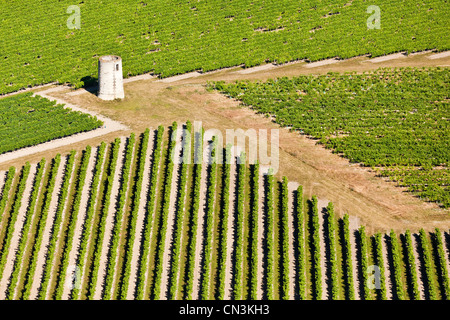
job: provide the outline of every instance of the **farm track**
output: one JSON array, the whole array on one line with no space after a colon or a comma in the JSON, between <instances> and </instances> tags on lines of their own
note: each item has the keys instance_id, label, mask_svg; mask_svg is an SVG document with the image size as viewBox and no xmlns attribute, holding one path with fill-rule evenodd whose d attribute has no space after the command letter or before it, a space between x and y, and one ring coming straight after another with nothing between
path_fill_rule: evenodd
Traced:
<instances>
[{"instance_id":1,"label":"farm track","mask_svg":"<svg viewBox=\"0 0 450 320\"><path fill-rule=\"evenodd\" d=\"M227 239L226 271L225 272L224 299L230 299L232 294L232 280L233 262L232 258L234 254L234 219L235 215L234 214L236 194L235 193L237 180L236 182L237 169L236 160L234 157L230 166L230 183L229 202L230 204L228 214Z\"/></svg>"},{"instance_id":2,"label":"farm track","mask_svg":"<svg viewBox=\"0 0 450 320\"><path fill-rule=\"evenodd\" d=\"M170 263L172 254L171 255L173 244L172 242L173 238L173 234L175 226L175 218L176 204L178 192L178 185L179 175L181 164L180 158L182 149L178 148L182 137L181 123L176 134L176 139L177 143L174 152L178 160L174 162L174 165L171 179L170 192L170 196L168 212L167 219L167 231L165 238L164 249L162 259L161 291L161 300L168 300L169 280Z\"/></svg>"},{"instance_id":3,"label":"farm track","mask_svg":"<svg viewBox=\"0 0 450 320\"><path fill-rule=\"evenodd\" d=\"M142 243L142 239L145 215L146 213L146 195L148 194L148 190L150 186L150 168L152 164L153 160L151 157L153 149L154 139L154 130L150 129L149 139L148 144L147 153L145 157L145 163L144 167L142 187L140 197L137 220L136 225L136 235L135 240L133 244L133 253L131 261L131 273L129 286L127 294L127 299L132 300L135 296L136 280L137 282L138 263L141 245L146 245Z\"/></svg>"},{"instance_id":4,"label":"farm track","mask_svg":"<svg viewBox=\"0 0 450 320\"><path fill-rule=\"evenodd\" d=\"M27 210L32 190L34 178L36 174L37 166L36 164L32 164L30 168L30 172L27 178L22 200L18 213L17 219L13 227L14 229L11 240L9 248L5 248L4 250L8 250L8 254L6 260L6 264L1 278L0 287L0 301L5 299L6 292L10 279L13 269L14 263L16 259L16 251L17 251L23 227L25 222Z\"/></svg>"},{"instance_id":5,"label":"farm track","mask_svg":"<svg viewBox=\"0 0 450 320\"><path fill-rule=\"evenodd\" d=\"M101 247L100 266L96 285L95 286L94 300L101 300L102 292L105 280L107 265L107 257L109 249L110 240L112 235L112 231L114 222L114 218L116 211L116 203L119 191L120 183L121 168L123 167L125 154L125 144L126 140L122 137L121 138L119 149L117 163L115 164L116 168L113 179L111 195L111 201L107 213L104 237Z\"/></svg>"},{"instance_id":6,"label":"farm track","mask_svg":"<svg viewBox=\"0 0 450 320\"><path fill-rule=\"evenodd\" d=\"M83 187L80 202L80 208L78 214L78 218L76 222L74 233L73 241L69 248L70 252L69 257L69 261L68 265L70 269L72 267L75 269L71 272L66 274L66 279L61 279L61 281L64 281L64 286L62 298L64 300L68 300L71 289L71 285L67 285L67 280L71 279L75 271L76 261L79 252L83 226L85 222L87 212L87 208L89 197L90 191L91 193L92 182L97 154L97 148L93 148L90 157L88 164L86 175L86 182Z\"/></svg>"}]
</instances>

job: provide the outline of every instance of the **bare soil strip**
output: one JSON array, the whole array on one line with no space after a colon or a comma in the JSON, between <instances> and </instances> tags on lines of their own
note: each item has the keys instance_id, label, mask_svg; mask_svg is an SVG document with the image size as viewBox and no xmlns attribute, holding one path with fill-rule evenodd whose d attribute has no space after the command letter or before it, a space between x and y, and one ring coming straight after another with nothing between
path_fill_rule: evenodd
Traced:
<instances>
[{"instance_id":1,"label":"bare soil strip","mask_svg":"<svg viewBox=\"0 0 450 320\"><path fill-rule=\"evenodd\" d=\"M382 62L395 59L404 58L407 56L403 53L394 53L396 54L392 54L378 57L368 60L369 62L376 63Z\"/></svg>"},{"instance_id":2,"label":"bare soil strip","mask_svg":"<svg viewBox=\"0 0 450 320\"><path fill-rule=\"evenodd\" d=\"M94 112L66 102L64 100L46 95L47 92L59 91L53 88L51 89L34 94L34 96L38 95L53 101L55 101L59 104L65 104L64 108L69 108L74 111L78 111L95 116L105 124L101 127L91 131L76 134L66 137L53 140L33 146L6 153L0 155L0 163L6 162L37 153L76 143L82 141L105 135L112 132L118 131L129 130L128 127L118 122L101 115Z\"/></svg>"},{"instance_id":3,"label":"bare soil strip","mask_svg":"<svg viewBox=\"0 0 450 320\"><path fill-rule=\"evenodd\" d=\"M119 155L117 161L115 173L113 178L113 182L111 192L111 199L107 213L103 243L101 246L101 254L97 282L94 295L94 300L100 300L102 295L102 291L104 283L106 272L107 255L108 255L110 241L112 234L112 230L114 221L114 217L116 212L116 203L118 195L120 183L120 178L124 161L125 144L126 140L125 138L121 137L121 140L119 148Z\"/></svg>"},{"instance_id":4,"label":"bare soil strip","mask_svg":"<svg viewBox=\"0 0 450 320\"><path fill-rule=\"evenodd\" d=\"M418 248L416 240L416 235L412 233L411 237L411 241L413 249L414 259L415 259L416 271L418 283L418 287L420 295L420 299L423 300L425 299L424 288L423 283L423 279L421 275L420 261L419 258Z\"/></svg>"},{"instance_id":5,"label":"bare soil strip","mask_svg":"<svg viewBox=\"0 0 450 320\"><path fill-rule=\"evenodd\" d=\"M359 265L357 261L357 253L356 246L355 231L359 230L360 224L359 218L353 216L349 216L349 228L350 234L351 254L352 262L353 270L352 268L354 285L355 300L360 300L359 288L359 284L358 269ZM319 223L324 224L319 221Z\"/></svg>"},{"instance_id":6,"label":"bare soil strip","mask_svg":"<svg viewBox=\"0 0 450 320\"><path fill-rule=\"evenodd\" d=\"M51 196L48 214L44 230L41 246L39 249L35 272L33 278L33 282L31 287L30 296L30 300L37 299L38 291L40 286L44 268L45 258L50 240L52 225L53 227L53 222L56 212L58 201L58 196L61 190L64 171L66 166L67 160L67 156L62 156L60 164L58 169L55 180L55 187Z\"/></svg>"},{"instance_id":7,"label":"bare soil strip","mask_svg":"<svg viewBox=\"0 0 450 320\"><path fill-rule=\"evenodd\" d=\"M442 52L428 56L427 58L432 60L437 59L448 57L450 56L450 51L444 51L446 52Z\"/></svg>"},{"instance_id":8,"label":"bare soil strip","mask_svg":"<svg viewBox=\"0 0 450 320\"><path fill-rule=\"evenodd\" d=\"M294 243L294 229L295 231L294 222L294 216L295 212L294 207L295 207L294 194L300 184L296 182L288 182L288 220L289 244L289 291L289 299L294 300L295 298L295 289L296 269L295 271L296 261ZM324 260L325 255L321 253L322 261ZM319 220L321 215L320 212L320 205L319 208ZM322 281L324 281L324 277L322 275ZM322 240L321 246L324 242Z\"/></svg>"},{"instance_id":9,"label":"bare soil strip","mask_svg":"<svg viewBox=\"0 0 450 320\"><path fill-rule=\"evenodd\" d=\"M320 250L320 258L321 272L322 294L322 300L328 299L327 274L326 254L325 245L325 240L324 217L324 213L329 202L329 200L325 199L318 199L318 210L320 230L319 231L320 236L319 240ZM354 268L353 269L354 271L357 265L353 264ZM354 252L352 252L352 258L354 258Z\"/></svg>"},{"instance_id":10,"label":"bare soil strip","mask_svg":"<svg viewBox=\"0 0 450 320\"><path fill-rule=\"evenodd\" d=\"M100 183L99 181L97 188L97 194L101 187L101 181L103 181L103 179L106 173L107 169L105 166L107 162L107 158L109 145L107 143L105 150L105 155L102 164L101 169L101 173L99 179ZM88 232L89 236L87 244L87 248L91 248L91 243L94 227L94 223L92 223ZM83 260L83 266L86 266L89 253L89 249L88 251L87 249L84 257L79 257L78 259ZM82 286L85 280L86 273L85 270L80 270L81 274L80 282ZM98 208L98 197L94 202L94 208ZM79 299L81 295L81 290L79 291L79 295L78 297L74 297L74 300ZM94 215L94 216L91 221L95 221L95 213Z\"/></svg>"},{"instance_id":11,"label":"bare soil strip","mask_svg":"<svg viewBox=\"0 0 450 320\"><path fill-rule=\"evenodd\" d=\"M160 300L167 300L168 296L169 275L171 255L173 243L172 244L175 222L175 218L176 204L178 191L178 187L179 171L181 164L180 158L181 154L180 143L182 136L182 124L179 125L176 135L176 139L177 143L175 148L174 153L179 160L173 159L171 161L175 160L173 169L172 176L170 191L170 199L167 220L167 229L164 247L162 264L161 283L161 293Z\"/></svg>"},{"instance_id":12,"label":"bare soil strip","mask_svg":"<svg viewBox=\"0 0 450 320\"><path fill-rule=\"evenodd\" d=\"M384 274L385 278L386 294L387 300L392 300L392 290L394 289L392 284L390 274L391 276L391 272L389 264L389 258L387 250L387 246L385 238L385 236L383 233L382 238L382 250L384 266Z\"/></svg>"},{"instance_id":13,"label":"bare soil strip","mask_svg":"<svg viewBox=\"0 0 450 320\"><path fill-rule=\"evenodd\" d=\"M200 203L198 215L197 237L196 241L195 260L194 268L193 287L192 297L194 298L200 299L199 295L200 283L201 264L203 248L203 234L205 219L206 200L207 182L208 156L208 152L209 148L204 148L203 153L203 158L201 174L200 189Z\"/></svg>"},{"instance_id":14,"label":"bare soil strip","mask_svg":"<svg viewBox=\"0 0 450 320\"><path fill-rule=\"evenodd\" d=\"M263 242L264 234L264 181L264 177L263 172L260 167L258 174L258 192L259 190L258 199L258 230L257 239L258 247L257 253L258 257L257 268L257 299L263 299L263 281L264 271L263 267L264 253L264 240ZM292 256L290 261L294 261Z\"/></svg>"},{"instance_id":15,"label":"bare soil strip","mask_svg":"<svg viewBox=\"0 0 450 320\"><path fill-rule=\"evenodd\" d=\"M200 76L202 74L194 70L194 72L187 73L171 77L166 78L159 80L157 80L157 82L170 83L174 82L191 78Z\"/></svg>"},{"instance_id":16,"label":"bare soil strip","mask_svg":"<svg viewBox=\"0 0 450 320\"><path fill-rule=\"evenodd\" d=\"M23 196L21 205L19 209L17 219L14 226L14 229L9 248L5 248L4 251L9 249L4 270L0 280L0 300L4 300L6 296L6 292L13 270L14 263L16 259L16 254L21 236L28 236L26 235L22 235L22 229L24 225L28 206L32 190L33 184L37 169L37 164L32 164L30 168L30 172L28 177L26 183Z\"/></svg>"},{"instance_id":17,"label":"bare soil strip","mask_svg":"<svg viewBox=\"0 0 450 320\"><path fill-rule=\"evenodd\" d=\"M57 265L54 261L55 258L60 258L57 253L61 245L62 235L64 223L66 217L69 213L67 208L69 196L65 199L64 199L61 223L58 227L59 228L52 236L58 237L56 243L53 260L51 261L52 266L47 289L46 298L44 299L50 299L50 290L53 280L57 275L57 273L55 269ZM76 164L75 164L70 177L68 187L69 193L71 189L74 182L77 169ZM75 163L79 160L81 155L77 154L75 158Z\"/></svg>"},{"instance_id":18,"label":"bare soil strip","mask_svg":"<svg viewBox=\"0 0 450 320\"><path fill-rule=\"evenodd\" d=\"M69 269L66 275L66 279L62 279L62 281L65 281L62 298L62 300L68 300L71 289L71 285L66 282L73 278L73 272L75 272L76 260L79 253L80 248L83 225L86 218L88 201L91 188L97 154L97 148L93 148L90 157L88 164L86 175L86 183L84 184L80 201L80 210L79 210L75 228L73 242L68 249L70 250L68 267Z\"/></svg>"},{"instance_id":19,"label":"bare soil strip","mask_svg":"<svg viewBox=\"0 0 450 320\"><path fill-rule=\"evenodd\" d=\"M232 274L233 268L232 257L234 253L234 217L235 197L236 179L237 171L237 167L235 163L235 158L233 158L233 162L231 162L230 169L230 181L229 204L228 218L227 235L227 243L226 266L225 276L224 295L224 299L231 300L232 288Z\"/></svg>"},{"instance_id":20,"label":"bare soil strip","mask_svg":"<svg viewBox=\"0 0 450 320\"><path fill-rule=\"evenodd\" d=\"M305 68L311 68L318 67L322 66L336 63L342 61L335 58L331 58L333 59L328 59L314 62L305 64Z\"/></svg>"},{"instance_id":21,"label":"bare soil strip","mask_svg":"<svg viewBox=\"0 0 450 320\"><path fill-rule=\"evenodd\" d=\"M236 73L241 74L249 74L260 71L273 69L277 67L273 64L268 63L270 64L266 64L254 67L241 70L236 71Z\"/></svg>"},{"instance_id":22,"label":"bare soil strip","mask_svg":"<svg viewBox=\"0 0 450 320\"><path fill-rule=\"evenodd\" d=\"M150 169L152 165L152 161L151 156L153 151L154 135L154 130L150 129L149 140L148 142L147 153L145 157L145 162L143 174L143 179L137 218L136 225L136 233L135 240L133 244L133 253L131 261L131 270L130 281L127 295L127 299L130 300L134 299L137 279L138 263L141 245L148 245L141 243L142 239L144 222L146 211L145 209L147 204L146 201L147 200L146 195L148 194L148 190L150 186Z\"/></svg>"}]
</instances>

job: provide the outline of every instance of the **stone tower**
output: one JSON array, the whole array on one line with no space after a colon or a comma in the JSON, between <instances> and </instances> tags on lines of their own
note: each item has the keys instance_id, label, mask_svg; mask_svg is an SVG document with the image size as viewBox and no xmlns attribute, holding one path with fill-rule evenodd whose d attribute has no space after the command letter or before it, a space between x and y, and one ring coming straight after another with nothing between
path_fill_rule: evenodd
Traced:
<instances>
[{"instance_id":1,"label":"stone tower","mask_svg":"<svg viewBox=\"0 0 450 320\"><path fill-rule=\"evenodd\" d=\"M103 100L124 99L123 79L122 68L122 60L119 56L109 55L106 56L101 56L99 59L99 65L98 76L99 86L98 97Z\"/></svg>"}]
</instances>

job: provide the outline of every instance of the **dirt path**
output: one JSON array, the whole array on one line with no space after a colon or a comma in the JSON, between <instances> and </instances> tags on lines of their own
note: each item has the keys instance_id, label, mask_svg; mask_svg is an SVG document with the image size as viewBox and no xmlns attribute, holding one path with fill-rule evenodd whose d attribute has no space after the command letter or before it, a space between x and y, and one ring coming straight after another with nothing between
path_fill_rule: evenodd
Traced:
<instances>
[{"instance_id":1,"label":"dirt path","mask_svg":"<svg viewBox=\"0 0 450 320\"><path fill-rule=\"evenodd\" d=\"M37 169L37 164L32 164L30 168L29 176L27 178L22 200L20 207L18 212L17 219L13 227L13 232L9 248L5 248L5 250L8 250L5 267L2 275L0 281L0 300L4 300L6 296L6 291L13 271L14 263L16 259L16 252L18 248L20 239L23 236L28 236L26 235L22 235L22 231L25 221L27 210L29 203L33 185Z\"/></svg>"},{"instance_id":2,"label":"dirt path","mask_svg":"<svg viewBox=\"0 0 450 320\"><path fill-rule=\"evenodd\" d=\"M322 300L329 299L329 292L327 284L327 268L328 266L326 262L325 236L324 221L324 213L329 202L329 200L325 199L318 199L318 207L319 223L320 227L319 231L320 237L319 241L320 249L320 259L321 271L322 293ZM352 258L354 258L354 252L352 252ZM354 263L354 266L353 270L355 270L356 266Z\"/></svg>"},{"instance_id":3,"label":"dirt path","mask_svg":"<svg viewBox=\"0 0 450 320\"><path fill-rule=\"evenodd\" d=\"M6 162L17 159L37 153L39 153L64 146L74 144L83 141L102 136L112 132L129 130L128 127L118 122L101 115L94 112L69 103L59 98L55 98L46 94L57 91L61 91L61 87L56 87L38 93L33 95L34 96L38 95L44 98L57 102L57 104L65 104L64 108L69 108L74 111L78 111L95 116L100 120L104 122L103 126L97 129L72 135L70 136L53 140L33 146L6 153L0 155L0 163Z\"/></svg>"},{"instance_id":4,"label":"dirt path","mask_svg":"<svg viewBox=\"0 0 450 320\"><path fill-rule=\"evenodd\" d=\"M107 257L109 249L110 241L112 234L112 230L114 222L114 218L116 211L116 203L118 195L120 183L120 176L122 172L122 168L124 163L125 149L125 145L126 139L121 136L121 140L118 153L119 155L117 160L116 167L113 179L110 201L105 224L105 230L103 242L101 248L101 255L99 264L98 275L94 296L94 300L100 300L102 295L102 289L103 289L106 272L107 262Z\"/></svg>"},{"instance_id":5,"label":"dirt path","mask_svg":"<svg viewBox=\"0 0 450 320\"><path fill-rule=\"evenodd\" d=\"M288 182L288 220L289 244L289 277L290 281L289 286L289 299L294 300L295 298L295 289L296 269L295 271L296 261L294 243L294 229L295 231L294 222L294 215L295 211L294 209L295 205L294 200L294 193L297 189L300 183L294 182ZM325 255L321 253L321 261L325 260L324 259ZM320 206L319 208L319 218L320 216ZM323 282L323 275L322 280Z\"/></svg>"},{"instance_id":6,"label":"dirt path","mask_svg":"<svg viewBox=\"0 0 450 320\"><path fill-rule=\"evenodd\" d=\"M392 294L393 288L394 290L391 280L391 272L389 264L389 257L387 249L387 245L384 233L382 236L382 251L384 266L384 274L385 278L386 294L387 300L392 300L393 295Z\"/></svg>"},{"instance_id":7,"label":"dirt path","mask_svg":"<svg viewBox=\"0 0 450 320\"><path fill-rule=\"evenodd\" d=\"M86 218L88 201L91 190L93 177L97 155L97 148L93 148L90 157L88 164L86 175L86 181L83 187L82 193L80 201L80 208L77 219L75 227L73 240L70 246L69 251L70 249L69 257L68 270L66 274L66 279L64 279L65 283L63 291L62 300L68 300L71 289L71 283L69 282L72 278L75 271L76 262L80 247L82 234L82 229Z\"/></svg>"},{"instance_id":8,"label":"dirt path","mask_svg":"<svg viewBox=\"0 0 450 320\"><path fill-rule=\"evenodd\" d=\"M55 179L55 186L52 195L51 194L49 209L47 219L45 225L41 246L39 249L35 272L33 276L33 282L31 287L30 296L30 300L37 299L38 293L39 288L41 283L46 255L49 243L50 242L51 230L56 212L58 201L58 196L61 190L63 177L67 161L67 156L61 156L61 161L59 166L57 172Z\"/></svg>"},{"instance_id":9,"label":"dirt path","mask_svg":"<svg viewBox=\"0 0 450 320\"><path fill-rule=\"evenodd\" d=\"M425 298L423 283L423 279L421 275L420 264L418 248L415 234L411 234L411 241L413 249L416 271L418 283L418 287L420 295L420 299L422 300L426 299Z\"/></svg>"},{"instance_id":10,"label":"dirt path","mask_svg":"<svg viewBox=\"0 0 450 320\"><path fill-rule=\"evenodd\" d=\"M148 190L150 186L150 169L152 165L152 160L151 158L153 150L154 136L154 130L150 129L149 139L148 143L147 152L145 158L145 162L143 174L143 179L139 205L137 218L136 225L136 234L135 239L133 245L133 252L131 262L131 270L130 281L127 296L127 300L133 300L135 296L136 283L137 279L138 265L141 244L143 232L144 221L146 213L146 202L147 198Z\"/></svg>"},{"instance_id":11,"label":"dirt path","mask_svg":"<svg viewBox=\"0 0 450 320\"><path fill-rule=\"evenodd\" d=\"M355 235L355 231L359 230L360 224L359 218L353 216L349 216L349 228L350 233L351 255L352 261L353 271L352 269L353 275L355 299L356 300L360 300L359 280L358 273L359 264L357 258L356 242Z\"/></svg>"},{"instance_id":12,"label":"dirt path","mask_svg":"<svg viewBox=\"0 0 450 320\"><path fill-rule=\"evenodd\" d=\"M168 292L170 264L172 254L172 250L173 242L172 244L175 222L175 218L176 204L178 192L178 187L179 171L181 162L180 159L181 153L180 142L182 138L182 124L179 125L176 135L176 139L177 143L175 148L174 153L177 156L178 160L174 160L174 164L171 181L169 206L167 220L167 231L165 237L164 249L163 254L162 263L161 284L160 295L159 300L166 300L168 297Z\"/></svg>"},{"instance_id":13,"label":"dirt path","mask_svg":"<svg viewBox=\"0 0 450 320\"><path fill-rule=\"evenodd\" d=\"M233 162L231 162L230 169L230 181L229 204L228 218L227 235L227 243L226 266L225 276L224 293L224 299L228 300L231 299L232 293L232 281L233 277L232 274L233 268L232 257L234 253L234 221L235 195L236 183L237 167L235 162L235 158L233 158Z\"/></svg>"},{"instance_id":14,"label":"dirt path","mask_svg":"<svg viewBox=\"0 0 450 320\"><path fill-rule=\"evenodd\" d=\"M89 234L86 247L87 249L84 257L77 257L77 259L82 260L83 260L83 264L81 264L85 267L86 266L89 252L88 248L89 249L91 245L91 241L93 233L94 227L94 223L91 223L90 230L89 228L88 234ZM105 168L105 167L107 160L108 150L109 146L107 143L105 150L105 154L101 167L101 173L99 178L99 182L97 188L97 194L100 189L101 185L101 180L102 182L105 174L106 174L107 168ZM82 286L85 281L85 277L88 274L86 274L85 270L81 270L81 275L80 282ZM94 202L94 208L97 208L98 204L98 197L97 197ZM76 300L80 298L82 292L80 289L79 294L80 295L76 297L72 300ZM94 214L92 220L93 222L95 219L95 214ZM98 153L98 148L97 151Z\"/></svg>"},{"instance_id":15,"label":"dirt path","mask_svg":"<svg viewBox=\"0 0 450 320\"><path fill-rule=\"evenodd\" d=\"M203 250L204 234L204 227L205 219L207 182L208 158L208 152L211 148L206 148L206 143L204 143L203 158L201 174L200 191L200 202L198 216L197 234L195 256L192 299L200 299L199 295L200 291L200 275L202 267L201 266Z\"/></svg>"},{"instance_id":16,"label":"dirt path","mask_svg":"<svg viewBox=\"0 0 450 320\"><path fill-rule=\"evenodd\" d=\"M54 254L53 260L50 262L52 265L51 271L49 279L47 292L46 299L50 299L50 289L54 278L58 275L55 269L57 265L54 261L56 258L60 258L58 255L58 251L61 245L62 235L64 223L69 213L67 208L69 196L67 198L63 200L63 208L62 212L61 223L58 227L60 229L54 230L56 231L52 236L57 238ZM80 154L76 154L74 167L71 173L68 186L68 196L74 182L77 169L76 166L76 162L80 159Z\"/></svg>"}]
</instances>

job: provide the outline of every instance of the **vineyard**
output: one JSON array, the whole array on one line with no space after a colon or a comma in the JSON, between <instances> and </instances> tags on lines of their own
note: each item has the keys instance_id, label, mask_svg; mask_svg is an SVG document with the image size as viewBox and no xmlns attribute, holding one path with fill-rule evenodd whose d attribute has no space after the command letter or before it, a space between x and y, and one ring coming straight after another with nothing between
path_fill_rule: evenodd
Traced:
<instances>
[{"instance_id":1,"label":"vineyard","mask_svg":"<svg viewBox=\"0 0 450 320\"><path fill-rule=\"evenodd\" d=\"M450 162L450 132L448 125L450 115L448 97L449 72L447 68L409 68L390 69L384 68L372 72L339 74L330 72L325 75L311 75L295 77L290 79L285 77L263 82L238 81L234 83L216 82L208 84L210 88L214 88L267 116L273 117L275 122L317 140L326 147L356 163L376 169L380 175L396 182L426 201L439 202L445 209L450 207L449 171L448 166Z\"/></svg>"},{"instance_id":2,"label":"vineyard","mask_svg":"<svg viewBox=\"0 0 450 320\"><path fill-rule=\"evenodd\" d=\"M0 31L2 35L0 67L0 94L17 91L22 88L54 82L69 83L75 87L93 84L97 77L98 56L113 54L121 56L124 62L124 75L129 76L151 72L161 77L165 77L197 70L204 72L232 66L244 65L250 67L267 62L282 63L304 59L313 61L336 57L345 58L368 54L374 57L401 51L412 52L430 49L449 50L446 1L434 0L418 3L414 1L383 1L380 5L380 29L368 29L367 21L372 15L366 11L371 3L363 1L337 1L333 0L311 1L274 0L205 1L187 2L161 0L149 2L135 0L117 1L94 0L82 2L43 0L39 2L28 0L2 2ZM79 19L79 28L72 28L69 22ZM78 10L69 10L74 4Z\"/></svg>"},{"instance_id":3,"label":"vineyard","mask_svg":"<svg viewBox=\"0 0 450 320\"><path fill-rule=\"evenodd\" d=\"M99 127L104 124L95 117L80 112L76 112L69 109L65 109L63 105L57 105L53 102L42 97L34 96L30 92L14 95L0 100L0 154L26 147L35 145L55 139L72 135L76 133L89 131Z\"/></svg>"},{"instance_id":4,"label":"vineyard","mask_svg":"<svg viewBox=\"0 0 450 320\"><path fill-rule=\"evenodd\" d=\"M151 129L77 152L61 155L0 173L0 299L221 299L431 299L449 299L450 235L448 230L442 230L381 234L368 234L363 227L358 226L351 215L335 212L332 202L315 197L305 198L302 185L261 173L258 163L245 162L245 154L232 155L230 146L218 146L215 139L205 141L204 151L197 144L203 137L203 131L193 133L191 123L174 124L169 128ZM214 161L221 152L225 160L222 164ZM372 268L379 277L373 282ZM365 284L374 282L377 289Z\"/></svg>"}]
</instances>

